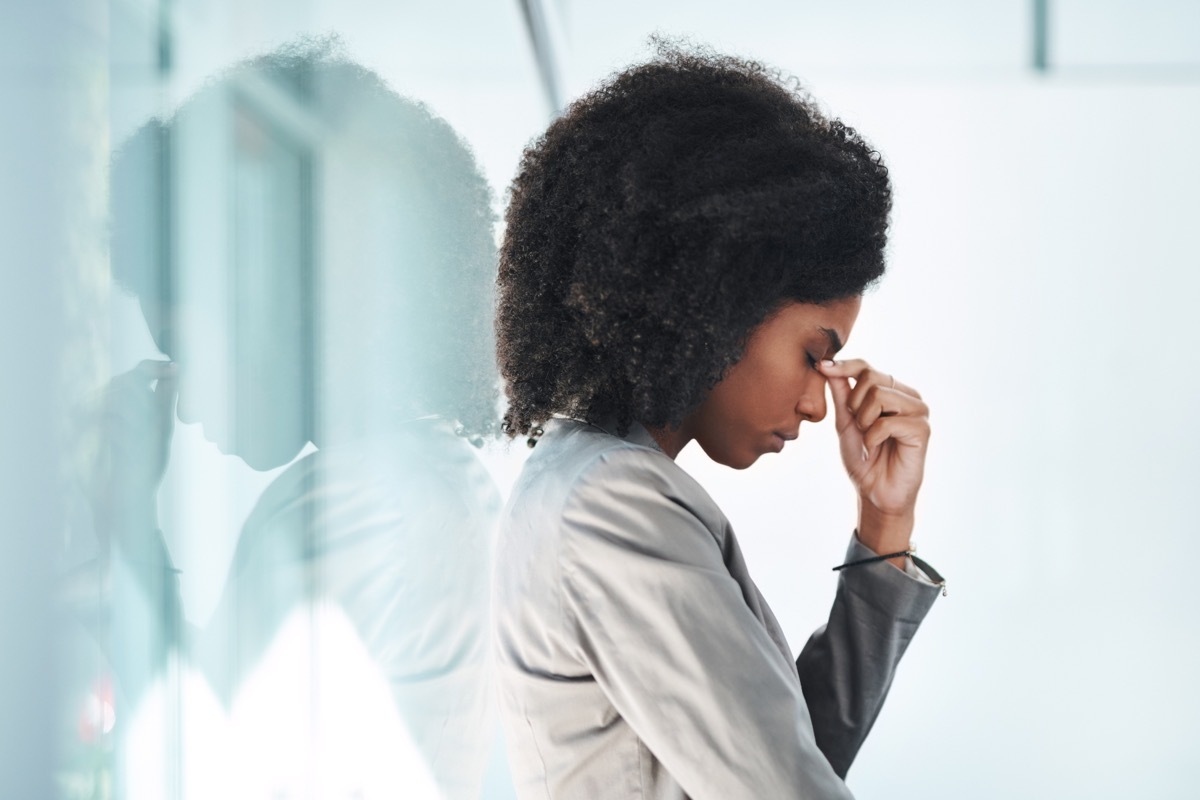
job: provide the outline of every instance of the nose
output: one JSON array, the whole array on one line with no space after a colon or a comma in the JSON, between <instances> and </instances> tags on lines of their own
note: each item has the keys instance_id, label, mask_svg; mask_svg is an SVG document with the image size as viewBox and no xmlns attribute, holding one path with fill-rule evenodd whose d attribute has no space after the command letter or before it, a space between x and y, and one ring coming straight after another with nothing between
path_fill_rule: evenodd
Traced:
<instances>
[{"instance_id":1,"label":"nose","mask_svg":"<svg viewBox=\"0 0 1200 800\"><path fill-rule=\"evenodd\" d=\"M827 412L826 395L826 380L824 376L818 375L813 375L805 383L796 406L797 413L806 420L814 423L822 421L825 417Z\"/></svg>"}]
</instances>

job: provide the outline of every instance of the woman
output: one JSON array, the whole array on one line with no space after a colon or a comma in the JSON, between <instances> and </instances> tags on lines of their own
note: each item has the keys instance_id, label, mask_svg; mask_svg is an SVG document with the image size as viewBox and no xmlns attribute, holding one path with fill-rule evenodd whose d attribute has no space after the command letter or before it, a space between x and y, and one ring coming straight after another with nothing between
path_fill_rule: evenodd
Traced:
<instances>
[{"instance_id":1,"label":"woman","mask_svg":"<svg viewBox=\"0 0 1200 800\"><path fill-rule=\"evenodd\" d=\"M830 361L851 333L865 288L881 277L891 187L879 157L851 128L822 116L811 101L759 64L709 54L664 50L655 61L625 71L571 106L526 153L512 192L500 264L499 355L508 395L507 430L536 442L501 523L494 604L501 701L521 797L845 798L845 774L879 711L899 659L940 588L906 557L929 433L927 408L915 390L859 360ZM829 384L846 468L859 494L859 520L827 625L814 634L796 660L749 575L730 524L703 489L673 462L693 439L717 462L741 469L796 437L803 423L824 419Z\"/></svg>"}]
</instances>

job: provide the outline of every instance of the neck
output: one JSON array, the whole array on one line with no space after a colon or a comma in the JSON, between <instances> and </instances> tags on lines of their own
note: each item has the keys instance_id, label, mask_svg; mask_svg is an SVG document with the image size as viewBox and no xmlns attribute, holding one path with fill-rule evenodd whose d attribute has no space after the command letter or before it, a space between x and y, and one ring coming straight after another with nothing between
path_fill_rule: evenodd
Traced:
<instances>
[{"instance_id":1,"label":"neck","mask_svg":"<svg viewBox=\"0 0 1200 800\"><path fill-rule=\"evenodd\" d=\"M673 430L666 426L659 428L647 428L647 430L662 450L673 460L693 438L687 431L686 423Z\"/></svg>"}]
</instances>

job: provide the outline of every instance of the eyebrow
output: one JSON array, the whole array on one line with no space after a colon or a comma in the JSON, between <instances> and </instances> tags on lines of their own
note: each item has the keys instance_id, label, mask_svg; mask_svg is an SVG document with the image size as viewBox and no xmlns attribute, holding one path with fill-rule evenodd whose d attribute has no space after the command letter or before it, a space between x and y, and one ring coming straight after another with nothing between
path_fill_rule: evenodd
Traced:
<instances>
[{"instance_id":1,"label":"eyebrow","mask_svg":"<svg viewBox=\"0 0 1200 800\"><path fill-rule=\"evenodd\" d=\"M835 354L842 349L843 344L837 331L821 327L818 330L826 336L832 349L831 355Z\"/></svg>"}]
</instances>

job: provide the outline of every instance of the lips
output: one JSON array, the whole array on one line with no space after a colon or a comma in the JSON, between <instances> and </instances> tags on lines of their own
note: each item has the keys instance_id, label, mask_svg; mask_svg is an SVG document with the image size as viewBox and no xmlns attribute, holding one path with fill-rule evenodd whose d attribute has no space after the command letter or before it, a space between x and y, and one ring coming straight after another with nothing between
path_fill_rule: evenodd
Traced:
<instances>
[{"instance_id":1,"label":"lips","mask_svg":"<svg viewBox=\"0 0 1200 800\"><path fill-rule=\"evenodd\" d=\"M798 432L793 433L773 431L772 436L773 448L776 452L780 452L788 441L795 440L798 436Z\"/></svg>"}]
</instances>

